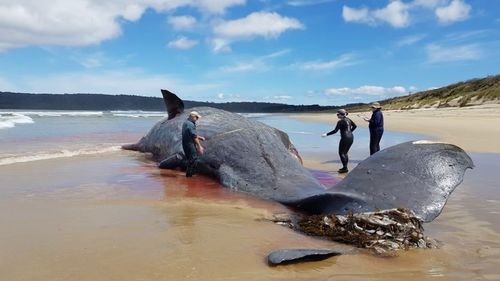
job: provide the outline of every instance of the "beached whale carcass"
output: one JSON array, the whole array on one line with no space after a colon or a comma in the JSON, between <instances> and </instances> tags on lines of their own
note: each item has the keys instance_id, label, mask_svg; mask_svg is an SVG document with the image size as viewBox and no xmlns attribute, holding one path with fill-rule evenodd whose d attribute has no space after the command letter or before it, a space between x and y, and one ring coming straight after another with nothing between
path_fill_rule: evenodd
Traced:
<instances>
[{"instance_id":1,"label":"beached whale carcass","mask_svg":"<svg viewBox=\"0 0 500 281\"><path fill-rule=\"evenodd\" d=\"M355 168L338 184L326 190L302 165L297 152L286 133L254 120L248 119L240 115L209 107L192 108L203 116L197 123L198 133L206 138L204 142L205 152L200 158L201 162L200 171L216 178L225 186L234 190L251 194L263 198L277 201L309 213L320 214L341 214L367 212L395 208L407 208L414 212L419 219L426 222L431 221L439 215L449 195L462 180L466 169L473 167L472 159L461 149L451 144L424 142L409 142L390 147L375 154L362 162ZM188 115L184 110L184 104L176 95L166 90L162 90L169 117L159 121L139 142L123 147L128 149L152 153L158 160L169 159L161 165L172 168L183 165L183 154L181 140L181 128Z\"/></svg>"}]
</instances>

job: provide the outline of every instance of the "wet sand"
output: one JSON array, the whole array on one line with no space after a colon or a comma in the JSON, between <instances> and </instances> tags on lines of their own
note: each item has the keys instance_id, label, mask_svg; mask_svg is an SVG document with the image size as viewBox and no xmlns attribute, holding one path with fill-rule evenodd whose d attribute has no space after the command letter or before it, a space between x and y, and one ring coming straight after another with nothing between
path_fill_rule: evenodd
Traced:
<instances>
[{"instance_id":1,"label":"wet sand","mask_svg":"<svg viewBox=\"0 0 500 281\"><path fill-rule=\"evenodd\" d=\"M286 208L278 204L229 191L210 179L200 176L187 180L182 172L158 170L154 163L142 154L125 151L16 164L0 167L0 250L0 280L291 280L500 280L500 274L500 186L496 174L500 169L500 154L471 153L477 168L466 173L465 180L452 195L440 217L426 226L426 234L442 242L441 249L402 251L394 258L381 258L341 244L305 236L265 220L275 214L289 212ZM322 261L269 268L264 259L270 251L286 248L309 248L321 247L337 249L347 254ZM322 154L304 155L306 166L329 171L336 170L332 161L337 155L328 148Z\"/></svg>"}]
</instances>

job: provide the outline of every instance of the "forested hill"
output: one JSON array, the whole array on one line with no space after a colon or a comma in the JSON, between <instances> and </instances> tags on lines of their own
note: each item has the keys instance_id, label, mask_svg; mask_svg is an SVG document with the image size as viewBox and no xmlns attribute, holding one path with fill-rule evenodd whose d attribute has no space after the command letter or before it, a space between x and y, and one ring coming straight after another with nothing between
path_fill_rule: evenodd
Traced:
<instances>
[{"instance_id":1,"label":"forested hill","mask_svg":"<svg viewBox=\"0 0 500 281\"><path fill-rule=\"evenodd\" d=\"M32 94L22 93L0 92L0 109L21 109L44 110L133 110L156 111L165 111L165 105L162 98L124 95L84 94ZM186 109L197 106L209 106L235 112L249 113L250 112L275 113L282 112L310 112L317 111L332 110L339 107L330 106L308 105L291 105L275 103L253 102L239 102L217 103L190 101L184 101Z\"/></svg>"}]
</instances>

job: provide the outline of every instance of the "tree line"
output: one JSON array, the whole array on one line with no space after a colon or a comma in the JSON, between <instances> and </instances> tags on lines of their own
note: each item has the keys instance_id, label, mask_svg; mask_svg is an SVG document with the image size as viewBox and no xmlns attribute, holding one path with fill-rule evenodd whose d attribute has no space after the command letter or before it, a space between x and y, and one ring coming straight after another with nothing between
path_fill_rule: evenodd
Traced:
<instances>
[{"instance_id":1,"label":"tree line","mask_svg":"<svg viewBox=\"0 0 500 281\"><path fill-rule=\"evenodd\" d=\"M114 110L132 110L155 111L165 111L165 106L162 98L127 95L84 94L36 94L24 93L0 92L0 109L19 109L42 110L97 110L101 111ZM184 103L186 108L201 106L209 106L233 112L250 113L308 112L312 112L333 110L339 108L338 106L321 106L317 104L309 105L290 105L278 103L256 102L233 102L221 103L190 101L185 100Z\"/></svg>"}]
</instances>

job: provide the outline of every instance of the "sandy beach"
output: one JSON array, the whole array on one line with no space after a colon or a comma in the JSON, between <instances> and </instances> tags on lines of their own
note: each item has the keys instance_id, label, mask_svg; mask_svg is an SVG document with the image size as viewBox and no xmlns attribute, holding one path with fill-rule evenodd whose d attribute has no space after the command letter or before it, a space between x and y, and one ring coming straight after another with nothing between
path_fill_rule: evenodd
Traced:
<instances>
[{"instance_id":1,"label":"sandy beach","mask_svg":"<svg viewBox=\"0 0 500 281\"><path fill-rule=\"evenodd\" d=\"M500 190L496 174L500 167L500 153L470 153L477 167L467 171L463 182L451 196L441 215L433 222L425 225L426 234L442 243L441 249L402 251L393 258L382 258L346 245L303 235L265 219L291 211L279 204L229 190L213 180L199 175L189 179L180 171L160 170L147 155L130 151L98 149L92 154L88 149L99 143L115 146L116 142L127 143L138 140L157 120L104 116L91 118L33 117L33 124L17 126L10 131L3 131L5 140L0 146L5 161L0 166L0 249L0 280L122 280L357 280L499 280L500 230L498 222ZM333 120L329 115L301 115L293 119L283 115L266 115L258 120L287 131L302 155L305 167L321 170L335 176L339 165L336 149L338 137L320 138L321 132L331 129ZM288 248L325 248L336 249L347 254L324 261L269 268L264 257L271 251ZM413 112L386 112L389 128L383 139L385 147L413 139L419 135L391 131L395 123L405 124L398 114L426 118L431 111ZM350 169L368 156L368 130L361 127L350 153ZM78 153L49 153L56 145ZM482 115L494 115L496 109L481 109ZM494 146L495 139L489 135L485 142ZM26 152L37 156L27 159ZM445 121L452 118L434 118Z\"/></svg>"},{"instance_id":2,"label":"sandy beach","mask_svg":"<svg viewBox=\"0 0 500 281\"><path fill-rule=\"evenodd\" d=\"M500 145L498 141L500 137L500 104L491 104L487 105L458 108L425 109L398 111L383 111L384 115L385 129L389 131L409 132L427 135L438 140L458 145L468 152L481 152L500 153ZM315 122L322 122L330 124L334 124L338 118L333 114L320 113L322 114L301 114L292 116L301 120ZM348 116L359 126L367 127L367 123L360 117L358 113L353 113ZM368 111L363 114L369 117L372 114Z\"/></svg>"}]
</instances>

